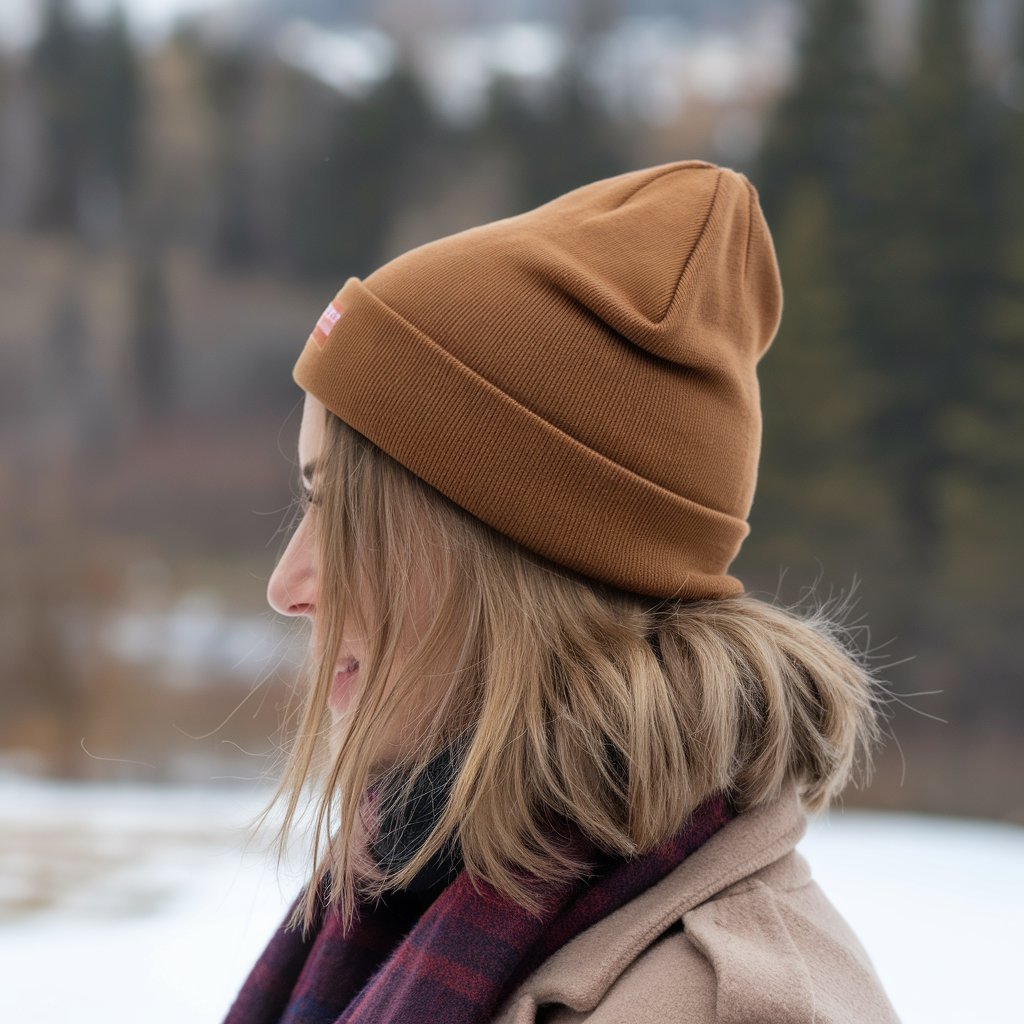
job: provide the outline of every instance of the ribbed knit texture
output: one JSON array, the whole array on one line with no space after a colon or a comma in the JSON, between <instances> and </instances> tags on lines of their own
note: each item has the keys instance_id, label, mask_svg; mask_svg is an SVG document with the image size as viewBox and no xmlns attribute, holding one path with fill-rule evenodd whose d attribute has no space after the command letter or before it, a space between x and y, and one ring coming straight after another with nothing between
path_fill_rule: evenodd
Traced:
<instances>
[{"instance_id":1,"label":"ribbed knit texture","mask_svg":"<svg viewBox=\"0 0 1024 1024\"><path fill-rule=\"evenodd\" d=\"M520 982L564 944L656 883L735 816L735 809L723 793L701 804L677 834L646 856L628 860L597 854L578 831L568 826L575 853L589 856L597 867L593 877L560 887L534 879L534 889L544 908L539 921L483 883L478 893L464 870L440 890L424 912L423 893L398 890L376 904L364 900L349 932L342 929L340 912L322 913L313 933L303 942L299 931L286 931L284 919L239 992L223 1024L480 1024L489 1020Z\"/></svg>"},{"instance_id":2,"label":"ribbed knit texture","mask_svg":"<svg viewBox=\"0 0 1024 1024\"><path fill-rule=\"evenodd\" d=\"M468 229L407 251L365 278L348 277L309 337L293 369L295 382L404 466L490 526L563 567L626 590L663 597L710 598L740 593L744 584L726 573L747 534L761 444L761 413L756 364L778 331L783 294L774 247L753 185L740 173L701 160L684 160L622 174L582 186L525 213Z\"/></svg>"}]
</instances>

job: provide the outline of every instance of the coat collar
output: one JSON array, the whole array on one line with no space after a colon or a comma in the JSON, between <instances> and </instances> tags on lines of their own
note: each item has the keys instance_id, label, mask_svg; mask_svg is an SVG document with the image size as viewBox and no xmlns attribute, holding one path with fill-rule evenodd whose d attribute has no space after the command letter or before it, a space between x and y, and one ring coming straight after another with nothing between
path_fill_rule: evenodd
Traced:
<instances>
[{"instance_id":1,"label":"coat collar","mask_svg":"<svg viewBox=\"0 0 1024 1024\"><path fill-rule=\"evenodd\" d=\"M517 1016L524 1000L534 1007L546 1002L556 1002L581 1010L593 1007L632 961L686 912L748 875L779 859L794 848L806 831L806 821L795 783L788 779L776 798L742 813L728 822L659 882L573 938L549 957L508 997L494 1020L496 1024L512 1024L513 1020L534 1018Z\"/></svg>"}]
</instances>

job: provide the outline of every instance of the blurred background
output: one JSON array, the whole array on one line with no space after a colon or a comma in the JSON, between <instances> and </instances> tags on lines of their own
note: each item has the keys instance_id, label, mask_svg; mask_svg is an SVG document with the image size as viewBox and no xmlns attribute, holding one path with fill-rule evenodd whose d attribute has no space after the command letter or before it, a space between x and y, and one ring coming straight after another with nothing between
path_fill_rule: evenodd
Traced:
<instances>
[{"instance_id":1,"label":"blurred background","mask_svg":"<svg viewBox=\"0 0 1024 1024\"><path fill-rule=\"evenodd\" d=\"M845 807L960 816L1024 826L1024 685L1018 652L1024 608L1021 507L1024 484L1024 10L1021 0L563 0L121 0L3 0L0 18L0 770L21 808L62 782L217 788L264 782L305 634L267 609L264 589L290 525L301 395L289 372L317 315L348 275L362 276L415 244L532 207L587 181L662 162L699 157L745 172L757 187L779 256L786 298L781 329L760 367L766 433L750 535L732 569L758 595L793 604L809 592L851 596L858 633L893 689L885 744L868 787L846 791ZM42 884L7 901L41 901Z\"/></svg>"}]
</instances>

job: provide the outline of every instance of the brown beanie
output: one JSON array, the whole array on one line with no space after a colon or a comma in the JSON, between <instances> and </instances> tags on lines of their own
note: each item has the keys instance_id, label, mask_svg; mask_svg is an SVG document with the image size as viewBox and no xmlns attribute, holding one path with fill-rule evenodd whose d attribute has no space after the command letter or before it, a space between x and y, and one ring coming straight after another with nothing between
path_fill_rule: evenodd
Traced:
<instances>
[{"instance_id":1,"label":"brown beanie","mask_svg":"<svg viewBox=\"0 0 1024 1024\"><path fill-rule=\"evenodd\" d=\"M349 277L314 327L292 372L297 384L420 478L499 532L558 564L622 589L660 597L716 598L743 592L742 582L726 573L747 534L762 437L756 363L775 336L782 313L782 288L774 249L755 188L743 174L701 160L683 160L625 173L579 187L530 211L459 232L412 249L362 279Z\"/></svg>"}]
</instances>

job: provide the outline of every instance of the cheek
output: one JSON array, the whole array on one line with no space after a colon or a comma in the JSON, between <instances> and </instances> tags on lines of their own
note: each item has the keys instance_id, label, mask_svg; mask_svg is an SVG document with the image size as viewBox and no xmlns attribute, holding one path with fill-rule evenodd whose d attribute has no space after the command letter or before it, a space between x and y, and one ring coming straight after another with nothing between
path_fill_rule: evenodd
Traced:
<instances>
[{"instance_id":1,"label":"cheek","mask_svg":"<svg viewBox=\"0 0 1024 1024\"><path fill-rule=\"evenodd\" d=\"M435 611L434 606L434 598L426 579L418 575L413 579L410 597L411 606L409 613L414 633L419 637L425 636Z\"/></svg>"}]
</instances>

